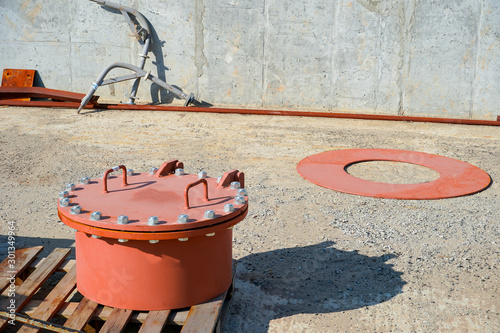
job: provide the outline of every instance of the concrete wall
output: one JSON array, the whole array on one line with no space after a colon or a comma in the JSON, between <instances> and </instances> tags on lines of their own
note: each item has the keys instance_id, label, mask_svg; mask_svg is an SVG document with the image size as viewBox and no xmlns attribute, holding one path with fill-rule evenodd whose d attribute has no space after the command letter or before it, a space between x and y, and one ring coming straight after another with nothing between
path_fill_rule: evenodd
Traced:
<instances>
[{"instance_id":1,"label":"concrete wall","mask_svg":"<svg viewBox=\"0 0 500 333\"><path fill-rule=\"evenodd\" d=\"M139 10L150 22L154 30L154 42L146 70L187 92L194 92L197 98L218 106L235 105L243 107L290 108L430 116L494 119L500 114L500 1L496 0L308 0L197 0L185 1L163 0L114 0ZM57 0L0 0L0 68L26 68L37 69L45 87L86 93L90 85L106 65L116 61L123 61L136 64L141 48L130 35L130 29L121 15L86 0L65 1ZM141 83L139 94L142 102L172 102L172 97L147 83ZM131 82L98 88L98 95L122 101L129 92Z\"/></svg>"}]
</instances>

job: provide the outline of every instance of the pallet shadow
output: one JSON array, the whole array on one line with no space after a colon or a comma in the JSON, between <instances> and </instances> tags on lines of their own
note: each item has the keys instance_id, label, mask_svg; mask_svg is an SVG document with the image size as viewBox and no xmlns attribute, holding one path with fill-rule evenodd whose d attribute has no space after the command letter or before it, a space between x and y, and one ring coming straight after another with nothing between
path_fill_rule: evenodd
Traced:
<instances>
[{"instance_id":1,"label":"pallet shadow","mask_svg":"<svg viewBox=\"0 0 500 333\"><path fill-rule=\"evenodd\" d=\"M384 255L380 257L371 257L360 254L356 251L344 251L334 248L334 242L327 241L315 245L282 249L249 255L239 260L235 294L225 329L226 332L268 332L270 320L292 316L298 314L308 314L329 313L349 310L382 303L401 293L404 282L401 278L402 273L394 270L386 261L397 256L393 254ZM293 327L283 327L283 331L294 331Z\"/></svg>"}]
</instances>

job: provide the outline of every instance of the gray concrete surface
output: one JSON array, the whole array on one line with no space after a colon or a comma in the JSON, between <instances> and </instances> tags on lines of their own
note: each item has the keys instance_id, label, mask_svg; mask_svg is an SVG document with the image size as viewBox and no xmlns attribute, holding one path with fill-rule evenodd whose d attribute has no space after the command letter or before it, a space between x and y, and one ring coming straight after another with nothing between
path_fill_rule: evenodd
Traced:
<instances>
[{"instance_id":1,"label":"gray concrete surface","mask_svg":"<svg viewBox=\"0 0 500 333\"><path fill-rule=\"evenodd\" d=\"M449 117L495 119L498 115L500 71L500 8L498 0L433 0L283 1L195 0L191 1L115 0L141 12L152 23L154 42L146 70L189 92L194 92L198 99L219 106L290 108ZM38 70L44 86L86 93L91 84L106 65L116 61L135 62L141 48L130 35L129 27L119 13L105 10L95 3L85 0L62 2L58 0L1 0L0 8L0 68L30 68ZM141 102L173 102L171 96L146 83L140 89ZM109 99L125 101L131 84L118 84L98 89L98 94Z\"/></svg>"}]
</instances>

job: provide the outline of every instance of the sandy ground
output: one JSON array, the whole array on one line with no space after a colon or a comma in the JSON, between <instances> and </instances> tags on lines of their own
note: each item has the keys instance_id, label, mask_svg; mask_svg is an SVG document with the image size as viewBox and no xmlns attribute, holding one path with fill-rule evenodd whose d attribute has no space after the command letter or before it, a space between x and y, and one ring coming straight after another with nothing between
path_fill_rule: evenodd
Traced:
<instances>
[{"instance_id":1,"label":"sandy ground","mask_svg":"<svg viewBox=\"0 0 500 333\"><path fill-rule=\"evenodd\" d=\"M98 177L111 166L122 164L142 173L172 158L182 161L188 174L204 170L214 178L233 168L245 172L250 206L249 216L234 229L234 258L238 260L235 297L225 326L225 332L500 332L499 268L500 154L500 130L496 127L351 120L161 112L99 111L76 115L75 110L3 107L0 111L0 218L2 222L0 246L4 258L6 247L6 222L15 222L17 229L17 246L45 245L47 254L54 247L73 247L73 231L57 220L56 197L68 182L77 182L83 176ZM458 198L426 201L378 199L347 194L323 188L304 180L296 171L296 164L306 156L326 151L347 148L385 148L411 150L437 154L469 162L485 170L493 179L492 186L477 194ZM348 171L355 175L370 180L401 182L420 182L435 179L436 173L423 167L387 162L374 162L357 165Z\"/></svg>"}]
</instances>

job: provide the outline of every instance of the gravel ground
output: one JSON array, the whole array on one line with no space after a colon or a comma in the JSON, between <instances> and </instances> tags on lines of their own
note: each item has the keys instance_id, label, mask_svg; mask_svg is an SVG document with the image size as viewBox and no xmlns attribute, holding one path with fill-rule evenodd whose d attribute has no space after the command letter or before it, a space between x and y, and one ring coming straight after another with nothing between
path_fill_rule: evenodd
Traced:
<instances>
[{"instance_id":1,"label":"gravel ground","mask_svg":"<svg viewBox=\"0 0 500 333\"><path fill-rule=\"evenodd\" d=\"M0 247L4 258L6 239L6 222L13 221L17 227L17 246L45 245L45 255L54 248L73 246L73 231L57 220L56 196L68 182L76 182L83 176L98 177L108 168L121 163L141 173L174 157L185 163L185 172L194 173L203 169L213 178L233 168L245 172L250 208L247 218L234 228L234 258L238 260L236 290L224 332L340 332L349 331L402 332L500 332L499 272L500 170L500 132L497 127L311 118L204 114L175 112L119 111L98 111L77 115L75 110L3 107L0 111L0 171L0 219L3 223ZM411 150L441 155L469 162L487 171L493 180L491 187L477 194L452 199L404 201L357 196L328 190L304 180L296 171L296 164L306 156L326 151L347 148L382 148ZM428 181L437 178L435 171L402 163L372 162L359 164L349 168L349 172L361 178L378 181L407 183Z\"/></svg>"}]
</instances>

